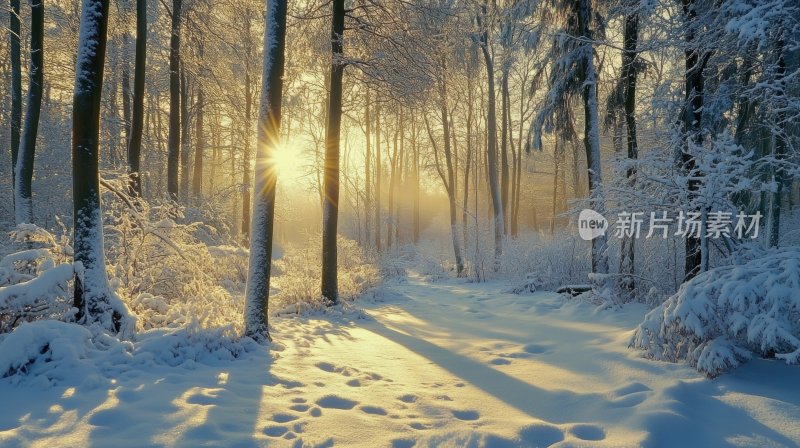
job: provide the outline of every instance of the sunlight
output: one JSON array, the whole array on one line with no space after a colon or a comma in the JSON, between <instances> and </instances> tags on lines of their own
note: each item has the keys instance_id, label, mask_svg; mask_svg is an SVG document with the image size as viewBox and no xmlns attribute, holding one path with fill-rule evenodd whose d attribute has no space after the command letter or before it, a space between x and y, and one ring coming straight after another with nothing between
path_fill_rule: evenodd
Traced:
<instances>
[{"instance_id":1,"label":"sunlight","mask_svg":"<svg viewBox=\"0 0 800 448\"><path fill-rule=\"evenodd\" d=\"M301 162L303 149L300 143L295 141L290 140L282 143L272 154L272 160L274 168L278 174L279 182L285 185L292 185L298 182L302 174L302 166Z\"/></svg>"}]
</instances>

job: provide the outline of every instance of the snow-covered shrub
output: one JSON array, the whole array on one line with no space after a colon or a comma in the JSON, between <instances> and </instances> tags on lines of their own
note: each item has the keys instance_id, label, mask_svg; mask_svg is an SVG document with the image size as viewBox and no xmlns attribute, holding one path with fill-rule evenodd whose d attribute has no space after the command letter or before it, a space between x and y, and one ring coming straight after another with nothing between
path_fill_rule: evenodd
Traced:
<instances>
[{"instance_id":1,"label":"snow-covered shrub","mask_svg":"<svg viewBox=\"0 0 800 448\"><path fill-rule=\"evenodd\" d=\"M321 236L317 234L309 237L307 242L302 246L289 246L283 257L273 261L273 271L277 270L280 274L272 279L272 286L278 291L270 297L270 313L275 314L290 314L323 308L322 299L320 295L321 273ZM340 236L338 238L338 289L340 299L347 301L353 300L370 288L377 285L381 278L378 268L369 261L364 251L355 241Z\"/></svg>"},{"instance_id":2,"label":"snow-covered shrub","mask_svg":"<svg viewBox=\"0 0 800 448\"><path fill-rule=\"evenodd\" d=\"M187 221L184 210L171 202L154 201L150 202L129 197L123 185L124 179L116 182L105 181L106 220L105 229L107 256L109 268L123 298L138 316L140 329L181 327L195 321L205 328L217 327L231 324L241 328L243 305L241 299L246 279L248 252L207 224Z\"/></svg>"},{"instance_id":3,"label":"snow-covered shrub","mask_svg":"<svg viewBox=\"0 0 800 448\"><path fill-rule=\"evenodd\" d=\"M630 345L643 350L653 359L675 362L683 360L712 377L738 365L752 354L762 357L776 357L792 364L800 363L800 246L776 250L740 265L721 266L701 274L683 285L676 294L649 313L637 328Z\"/></svg>"},{"instance_id":4,"label":"snow-covered shrub","mask_svg":"<svg viewBox=\"0 0 800 448\"><path fill-rule=\"evenodd\" d=\"M26 375L45 381L45 385L63 379L63 375L75 374L77 369L89 356L89 351L93 348L91 332L83 326L50 320L22 324L0 341L0 378L12 377L15 381Z\"/></svg>"},{"instance_id":5,"label":"snow-covered shrub","mask_svg":"<svg viewBox=\"0 0 800 448\"><path fill-rule=\"evenodd\" d=\"M527 233L506 244L500 262L500 269L492 275L496 277L512 280L520 289L526 289L526 285L530 283L533 287L543 290L553 290L565 284L586 283L588 274L591 269L590 258L588 254L590 246L575 235L566 232L562 232L552 236L543 236L533 233Z\"/></svg>"},{"instance_id":6,"label":"snow-covered shrub","mask_svg":"<svg viewBox=\"0 0 800 448\"><path fill-rule=\"evenodd\" d=\"M71 260L72 250L63 233L58 237L43 229L31 224L22 224L10 233L11 243L8 248L11 253L0 259L0 333L7 333L22 322L43 319L52 319L63 320L71 316L72 304L71 286L73 275Z\"/></svg>"}]
</instances>

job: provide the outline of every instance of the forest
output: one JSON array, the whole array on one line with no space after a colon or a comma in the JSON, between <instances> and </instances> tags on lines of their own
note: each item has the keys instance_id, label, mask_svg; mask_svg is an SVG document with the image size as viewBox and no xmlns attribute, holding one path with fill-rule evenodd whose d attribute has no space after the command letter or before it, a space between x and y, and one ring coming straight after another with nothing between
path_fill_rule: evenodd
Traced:
<instances>
[{"instance_id":1,"label":"forest","mask_svg":"<svg viewBox=\"0 0 800 448\"><path fill-rule=\"evenodd\" d=\"M293 447L800 446L800 141L800 3L791 0L9 0L0 52L0 366L0 393L14 404L0 411L0 446L289 446Z\"/></svg>"}]
</instances>

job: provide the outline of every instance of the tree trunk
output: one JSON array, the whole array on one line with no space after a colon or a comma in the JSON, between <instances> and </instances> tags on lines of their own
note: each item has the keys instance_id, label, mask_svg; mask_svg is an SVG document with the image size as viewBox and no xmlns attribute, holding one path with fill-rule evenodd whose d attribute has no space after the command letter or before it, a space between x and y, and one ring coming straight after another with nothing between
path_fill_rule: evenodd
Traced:
<instances>
[{"instance_id":1,"label":"tree trunk","mask_svg":"<svg viewBox=\"0 0 800 448\"><path fill-rule=\"evenodd\" d=\"M376 101L375 110L375 160L375 217L375 238L376 250L379 254L381 250L381 227L382 223L381 218L381 164L380 137L380 103Z\"/></svg>"},{"instance_id":2,"label":"tree trunk","mask_svg":"<svg viewBox=\"0 0 800 448\"><path fill-rule=\"evenodd\" d=\"M412 138L411 142L413 154L414 180L413 201L413 240L415 244L418 244L420 239L420 181L419 160L418 137L415 116L412 112L412 128L411 126Z\"/></svg>"},{"instance_id":3,"label":"tree trunk","mask_svg":"<svg viewBox=\"0 0 800 448\"><path fill-rule=\"evenodd\" d=\"M245 79L245 119L243 137L243 148L242 161L243 165L242 176L242 217L241 215L242 237L246 242L250 236L250 226L251 214L250 205L251 194L250 190L251 174L250 162L251 154L250 141L251 129L250 125L252 118L252 102L251 79L249 70L246 70ZM249 31L249 20L247 28Z\"/></svg>"},{"instance_id":4,"label":"tree trunk","mask_svg":"<svg viewBox=\"0 0 800 448\"><path fill-rule=\"evenodd\" d=\"M325 195L323 207L322 264L322 272L321 293L328 307L338 303L337 231L338 223L340 130L342 111L342 82L345 65L342 60L345 10L345 0L332 0L331 39L331 69L326 132L326 146L324 166L324 188Z\"/></svg>"},{"instance_id":5,"label":"tree trunk","mask_svg":"<svg viewBox=\"0 0 800 448\"><path fill-rule=\"evenodd\" d=\"M386 246L388 250L393 246L394 228L394 197L397 173L398 155L398 142L399 124L395 130L393 141L393 149L390 158L390 170L388 200L388 218L386 224L387 233L386 240Z\"/></svg>"},{"instance_id":6,"label":"tree trunk","mask_svg":"<svg viewBox=\"0 0 800 448\"><path fill-rule=\"evenodd\" d=\"M495 265L497 269L502 250L503 240L505 229L505 224L502 198L498 181L497 152L497 137L495 93L494 70L493 59L489 49L488 34L488 24L484 24L481 39L481 48L485 63L488 82L488 106L487 121L488 143L487 147L488 167L488 178L493 207L494 221ZM487 21L487 0L482 5L482 20Z\"/></svg>"},{"instance_id":7,"label":"tree trunk","mask_svg":"<svg viewBox=\"0 0 800 448\"><path fill-rule=\"evenodd\" d=\"M29 78L28 101L23 132L21 138L21 144L17 157L15 180L15 198L16 224L33 223L32 200L32 184L36 143L41 109L43 86L43 49L44 27L44 0L32 0L30 4L31 8L31 28Z\"/></svg>"},{"instance_id":8,"label":"tree trunk","mask_svg":"<svg viewBox=\"0 0 800 448\"><path fill-rule=\"evenodd\" d=\"M287 0L266 0L266 21L264 43L264 62L259 112L258 143L256 151L255 182L253 201L252 230L245 310L245 334L252 337L270 339L268 328L268 310L274 223L275 192L277 180L277 174L271 155L278 150L280 139L281 105L282 99L287 4Z\"/></svg>"},{"instance_id":9,"label":"tree trunk","mask_svg":"<svg viewBox=\"0 0 800 448\"><path fill-rule=\"evenodd\" d=\"M509 74L508 69L505 65L502 67L501 84L501 107L502 111L501 136L501 199L503 206L503 212L504 234L508 234L509 216L509 192L510 186L508 148L510 124L509 105L509 93L508 80Z\"/></svg>"},{"instance_id":10,"label":"tree trunk","mask_svg":"<svg viewBox=\"0 0 800 448\"><path fill-rule=\"evenodd\" d=\"M774 138L774 147L773 151L777 166L774 169L774 181L777 189L773 192L771 200L770 217L769 247L779 247L780 227L781 203L784 189L787 179L786 168L781 164L785 162L787 151L787 146L786 135L789 131L786 129L781 129ZM780 97L786 98L785 85L785 77L786 71L784 34L785 30L781 28L775 51L778 53L778 60L776 78L776 83L779 87L780 91L775 93ZM786 113L778 110L776 123L786 123Z\"/></svg>"},{"instance_id":11,"label":"tree trunk","mask_svg":"<svg viewBox=\"0 0 800 448\"><path fill-rule=\"evenodd\" d=\"M691 146L699 147L702 143L703 137L701 131L702 112L704 100L704 78L703 71L710 55L706 54L700 56L700 50L693 47L695 43L695 22L697 13L694 0L682 0L683 11L685 23L687 49L685 53L685 102L683 118L683 125L685 134L683 151L680 158L683 170L687 173L691 173L691 178L687 184L689 195L689 203L693 202L696 198L700 183L696 175L696 161L691 152ZM688 281L700 272L702 263L701 242L699 238L692 238L687 235L685 242L685 252L684 281Z\"/></svg>"},{"instance_id":12,"label":"tree trunk","mask_svg":"<svg viewBox=\"0 0 800 448\"><path fill-rule=\"evenodd\" d=\"M578 19L580 32L580 36L588 41L582 44L583 62L584 70L582 74L582 96L584 104L584 144L586 152L588 172L589 202L594 210L601 215L605 212L602 185L601 156L598 116L597 83L597 74L594 64L592 45L588 42L592 39L589 29L589 22L592 15L590 0L580 0L580 5ZM592 273L607 274L608 272L607 237L603 234L592 240ZM599 281L597 285L601 285L605 282Z\"/></svg>"},{"instance_id":13,"label":"tree trunk","mask_svg":"<svg viewBox=\"0 0 800 448\"><path fill-rule=\"evenodd\" d=\"M372 162L371 149L371 140L372 128L370 109L370 99L369 90L367 90L365 110L365 120L366 124L365 137L366 146L365 151L365 205L364 209L365 213L364 217L365 225L365 245L371 244L372 239L370 223L371 217L372 197L371 166Z\"/></svg>"},{"instance_id":14,"label":"tree trunk","mask_svg":"<svg viewBox=\"0 0 800 448\"><path fill-rule=\"evenodd\" d=\"M624 107L627 144L627 156L629 160L636 160L638 156L638 147L636 131L636 91L637 73L636 64L638 36L638 14L633 13L625 17L624 34L624 44L622 74L624 85ZM633 291L635 287L635 281L633 277L635 270L635 240L630 236L625 235L622 239L620 253L620 266L619 270L622 275L620 286L624 290ZM634 166L628 168L626 175L629 187L633 188L635 181L636 171Z\"/></svg>"},{"instance_id":15,"label":"tree trunk","mask_svg":"<svg viewBox=\"0 0 800 448\"><path fill-rule=\"evenodd\" d=\"M102 89L109 4L109 0L84 0L78 50L73 107L72 159L73 179L75 282L74 291L74 305L77 310L76 321L86 324L97 324L105 330L125 335L131 330L124 304L110 290L106 272L103 243L103 233L98 171L99 153L98 143L100 122L100 104Z\"/></svg>"},{"instance_id":16,"label":"tree trunk","mask_svg":"<svg viewBox=\"0 0 800 448\"><path fill-rule=\"evenodd\" d=\"M139 197L142 195L141 171L140 165L144 110L146 59L147 31L147 0L137 0L136 27L136 41L133 96L132 101L132 111L128 147L128 160L130 181L129 188L131 196Z\"/></svg>"},{"instance_id":17,"label":"tree trunk","mask_svg":"<svg viewBox=\"0 0 800 448\"><path fill-rule=\"evenodd\" d=\"M20 34L20 0L11 0L9 15L10 19L9 36L9 42L11 62L11 90L10 94L11 98L10 137L12 165L12 185L15 185L16 171L16 166L20 142L20 136L22 116L22 98L21 61Z\"/></svg>"},{"instance_id":18,"label":"tree trunk","mask_svg":"<svg viewBox=\"0 0 800 448\"><path fill-rule=\"evenodd\" d=\"M180 198L183 204L188 204L189 180L190 144L189 140L190 128L189 109L188 105L190 100L189 95L189 84L183 64L181 64L180 75L181 86L180 91L181 127L181 142L180 165Z\"/></svg>"},{"instance_id":19,"label":"tree trunk","mask_svg":"<svg viewBox=\"0 0 800 448\"><path fill-rule=\"evenodd\" d=\"M197 87L196 109L195 122L195 150L193 170L192 191L192 196L197 200L198 206L202 196L202 189L204 162L205 141L204 130L204 97L202 88L199 84Z\"/></svg>"},{"instance_id":20,"label":"tree trunk","mask_svg":"<svg viewBox=\"0 0 800 448\"><path fill-rule=\"evenodd\" d=\"M177 201L179 197L179 180L178 175L181 144L180 110L180 33L182 0L173 0L172 4L171 33L170 43L169 66L170 73L169 78L170 97L169 114L169 125L167 171L167 189L171 200Z\"/></svg>"}]
</instances>

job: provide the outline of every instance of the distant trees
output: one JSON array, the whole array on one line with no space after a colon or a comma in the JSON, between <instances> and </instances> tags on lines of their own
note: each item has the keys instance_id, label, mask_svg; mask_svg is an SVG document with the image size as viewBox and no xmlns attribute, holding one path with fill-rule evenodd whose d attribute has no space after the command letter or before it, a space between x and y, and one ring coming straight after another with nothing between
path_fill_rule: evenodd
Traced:
<instances>
[{"instance_id":1,"label":"distant trees","mask_svg":"<svg viewBox=\"0 0 800 448\"><path fill-rule=\"evenodd\" d=\"M27 105L23 132L21 138L21 145L17 154L15 166L15 211L17 224L33 222L32 199L32 185L34 161L41 109L44 79L43 71L44 67L44 0L34 0L30 1L31 9L29 87Z\"/></svg>"},{"instance_id":2,"label":"distant trees","mask_svg":"<svg viewBox=\"0 0 800 448\"><path fill-rule=\"evenodd\" d=\"M258 136L255 171L255 188L253 194L252 235L250 241L250 256L246 294L245 315L245 334L252 337L269 339L268 320L268 309L271 268L275 203L275 192L277 177L273 156L280 143L281 109L283 90L285 34L286 30L287 0L266 0L266 22L264 38L264 57L259 115Z\"/></svg>"}]
</instances>

